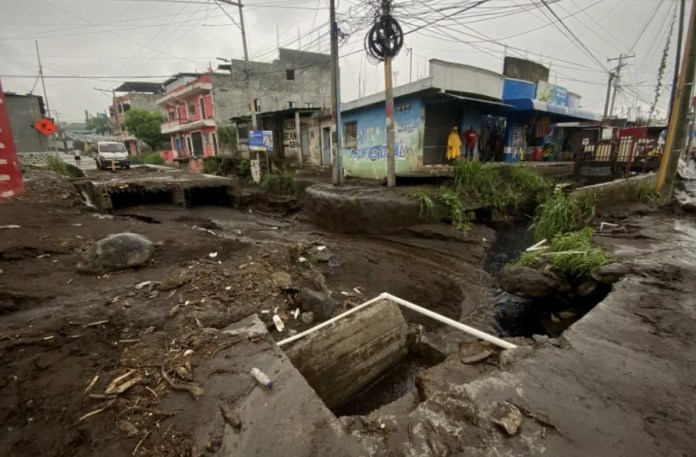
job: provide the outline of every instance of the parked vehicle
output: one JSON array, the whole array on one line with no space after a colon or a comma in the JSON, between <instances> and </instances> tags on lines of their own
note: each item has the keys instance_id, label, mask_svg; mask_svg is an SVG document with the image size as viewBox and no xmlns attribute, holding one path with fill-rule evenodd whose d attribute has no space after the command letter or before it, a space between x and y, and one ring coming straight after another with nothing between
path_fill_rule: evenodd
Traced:
<instances>
[{"instance_id":1,"label":"parked vehicle","mask_svg":"<svg viewBox=\"0 0 696 457\"><path fill-rule=\"evenodd\" d=\"M130 169L130 160L128 152L124 144L117 142L98 142L97 149L95 157L95 161L98 169L109 169L113 166L126 169Z\"/></svg>"}]
</instances>

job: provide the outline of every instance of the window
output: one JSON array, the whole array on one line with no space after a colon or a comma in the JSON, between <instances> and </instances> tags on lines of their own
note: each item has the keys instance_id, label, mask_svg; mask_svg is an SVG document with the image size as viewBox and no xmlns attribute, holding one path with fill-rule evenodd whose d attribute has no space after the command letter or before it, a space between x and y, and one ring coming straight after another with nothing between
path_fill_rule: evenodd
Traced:
<instances>
[{"instance_id":1,"label":"window","mask_svg":"<svg viewBox=\"0 0 696 457\"><path fill-rule=\"evenodd\" d=\"M204 99L201 95L201 97L199 97L199 106L201 120L206 118L205 107Z\"/></svg>"},{"instance_id":2,"label":"window","mask_svg":"<svg viewBox=\"0 0 696 457\"><path fill-rule=\"evenodd\" d=\"M130 104L125 104L124 103L123 108L124 113L129 111L131 108Z\"/></svg>"},{"instance_id":3,"label":"window","mask_svg":"<svg viewBox=\"0 0 696 457\"><path fill-rule=\"evenodd\" d=\"M288 101L287 103L287 107L290 108L295 108L296 104L296 103L292 101Z\"/></svg>"},{"instance_id":4,"label":"window","mask_svg":"<svg viewBox=\"0 0 696 457\"><path fill-rule=\"evenodd\" d=\"M189 116L193 116L196 114L196 110L195 103L189 103L188 106L188 112Z\"/></svg>"},{"instance_id":5,"label":"window","mask_svg":"<svg viewBox=\"0 0 696 457\"><path fill-rule=\"evenodd\" d=\"M287 69L286 72L286 79L289 80L295 80L295 70L293 69Z\"/></svg>"},{"instance_id":6,"label":"window","mask_svg":"<svg viewBox=\"0 0 696 457\"><path fill-rule=\"evenodd\" d=\"M118 111L118 113L123 113L123 107L120 103L117 107Z\"/></svg>"},{"instance_id":7,"label":"window","mask_svg":"<svg viewBox=\"0 0 696 457\"><path fill-rule=\"evenodd\" d=\"M313 108L313 103L305 103L304 106L306 108Z\"/></svg>"},{"instance_id":8,"label":"window","mask_svg":"<svg viewBox=\"0 0 696 457\"><path fill-rule=\"evenodd\" d=\"M261 112L261 104L259 99L254 99L254 111L257 112Z\"/></svg>"},{"instance_id":9,"label":"window","mask_svg":"<svg viewBox=\"0 0 696 457\"><path fill-rule=\"evenodd\" d=\"M174 111L169 111L169 120L171 121L175 120L176 116L175 118L176 115Z\"/></svg>"},{"instance_id":10,"label":"window","mask_svg":"<svg viewBox=\"0 0 696 457\"><path fill-rule=\"evenodd\" d=\"M343 124L343 141L344 147L349 148L357 148L357 122L355 121L353 122L348 122Z\"/></svg>"},{"instance_id":11,"label":"window","mask_svg":"<svg viewBox=\"0 0 696 457\"><path fill-rule=\"evenodd\" d=\"M181 108L182 107L178 106L176 108L176 119L181 120Z\"/></svg>"}]
</instances>

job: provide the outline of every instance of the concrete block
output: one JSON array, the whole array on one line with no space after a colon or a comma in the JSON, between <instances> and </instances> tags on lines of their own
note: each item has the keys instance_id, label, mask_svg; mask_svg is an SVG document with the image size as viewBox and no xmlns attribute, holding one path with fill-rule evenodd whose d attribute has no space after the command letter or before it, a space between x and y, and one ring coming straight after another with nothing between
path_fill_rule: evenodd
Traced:
<instances>
[{"instance_id":1,"label":"concrete block","mask_svg":"<svg viewBox=\"0 0 696 457\"><path fill-rule=\"evenodd\" d=\"M385 370L397 362L406 355L408 326L397 304L386 300L382 300L308 336L291 344L285 349L290 359L318 394L330 408L339 406L356 393L371 383Z\"/></svg>"}]
</instances>

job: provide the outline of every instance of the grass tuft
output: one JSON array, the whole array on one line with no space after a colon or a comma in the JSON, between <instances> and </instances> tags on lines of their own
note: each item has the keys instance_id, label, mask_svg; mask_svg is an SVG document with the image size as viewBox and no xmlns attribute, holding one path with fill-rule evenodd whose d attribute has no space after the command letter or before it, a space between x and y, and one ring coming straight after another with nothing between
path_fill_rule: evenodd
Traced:
<instances>
[{"instance_id":1,"label":"grass tuft","mask_svg":"<svg viewBox=\"0 0 696 457\"><path fill-rule=\"evenodd\" d=\"M534 234L534 238L537 242L543 239L552 239L557 235L576 230L590 222L595 216L595 200L591 195L577 200L572 198L562 191L556 191L552 197L543 204L538 207L534 220L530 228Z\"/></svg>"},{"instance_id":2,"label":"grass tuft","mask_svg":"<svg viewBox=\"0 0 696 457\"><path fill-rule=\"evenodd\" d=\"M294 179L292 175L284 173L282 174L267 173L261 178L260 187L267 192L279 195L290 195L295 192Z\"/></svg>"},{"instance_id":3,"label":"grass tuft","mask_svg":"<svg viewBox=\"0 0 696 457\"><path fill-rule=\"evenodd\" d=\"M414 199L419 202L420 206L420 215L429 218L435 216L435 203L432 198L429 192L424 189L418 189L410 194L410 197Z\"/></svg>"},{"instance_id":4,"label":"grass tuft","mask_svg":"<svg viewBox=\"0 0 696 457\"><path fill-rule=\"evenodd\" d=\"M71 174L66 163L59 159L54 157L50 157L46 163L47 168L57 173L67 176L71 176Z\"/></svg>"}]
</instances>

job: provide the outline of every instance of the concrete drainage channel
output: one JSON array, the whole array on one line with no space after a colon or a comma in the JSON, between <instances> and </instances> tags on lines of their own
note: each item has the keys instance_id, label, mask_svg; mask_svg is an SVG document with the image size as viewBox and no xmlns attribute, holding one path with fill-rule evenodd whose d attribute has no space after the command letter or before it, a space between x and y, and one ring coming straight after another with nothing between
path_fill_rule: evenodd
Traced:
<instances>
[{"instance_id":1,"label":"concrete drainage channel","mask_svg":"<svg viewBox=\"0 0 696 457\"><path fill-rule=\"evenodd\" d=\"M428 359L414 355L409 345L409 327L401 311L400 306L420 314L504 349L513 349L515 345L387 293L383 294L306 331L278 342L293 363L322 400L337 416L368 413L377 408L397 399L415 386L415 378L421 370L442 361Z\"/></svg>"}]
</instances>

